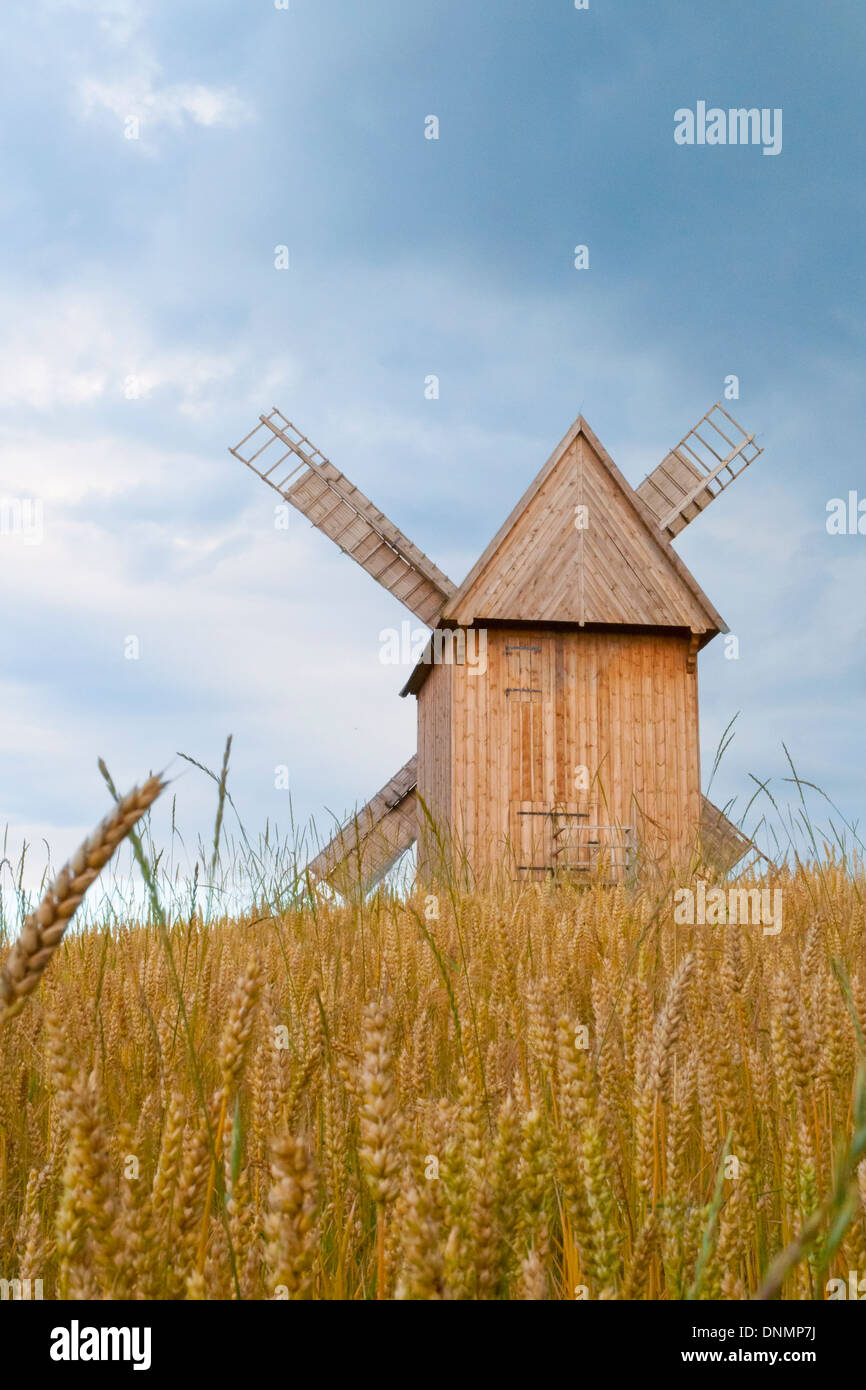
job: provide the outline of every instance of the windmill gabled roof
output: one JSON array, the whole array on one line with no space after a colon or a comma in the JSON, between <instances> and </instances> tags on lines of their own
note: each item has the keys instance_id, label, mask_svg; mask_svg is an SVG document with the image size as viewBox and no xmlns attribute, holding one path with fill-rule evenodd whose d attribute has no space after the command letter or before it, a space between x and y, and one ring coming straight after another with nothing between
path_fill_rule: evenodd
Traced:
<instances>
[{"instance_id":1,"label":"windmill gabled roof","mask_svg":"<svg viewBox=\"0 0 866 1390\"><path fill-rule=\"evenodd\" d=\"M559 623L581 626L639 626L686 629L697 635L700 647L727 626L594 433L580 415L456 591L442 608L437 625L469 626L486 622ZM403 693L415 690L420 683L413 674Z\"/></svg>"},{"instance_id":2,"label":"windmill gabled roof","mask_svg":"<svg viewBox=\"0 0 866 1390\"><path fill-rule=\"evenodd\" d=\"M582 416L573 425L443 610L438 621L465 626L477 621L525 621L685 627L708 639L727 626ZM576 527L580 505L587 509L583 530Z\"/></svg>"}]
</instances>

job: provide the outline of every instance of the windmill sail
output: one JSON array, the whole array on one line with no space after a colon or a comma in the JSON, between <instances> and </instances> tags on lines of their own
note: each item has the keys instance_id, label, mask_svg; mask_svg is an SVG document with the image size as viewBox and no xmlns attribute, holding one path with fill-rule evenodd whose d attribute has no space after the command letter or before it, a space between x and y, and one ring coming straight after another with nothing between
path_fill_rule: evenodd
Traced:
<instances>
[{"instance_id":1,"label":"windmill sail","mask_svg":"<svg viewBox=\"0 0 866 1390\"><path fill-rule=\"evenodd\" d=\"M714 866L721 874L726 874L755 846L706 796L702 796L701 837L703 852L706 861Z\"/></svg>"},{"instance_id":2,"label":"windmill sail","mask_svg":"<svg viewBox=\"0 0 866 1390\"><path fill-rule=\"evenodd\" d=\"M764 451L755 443L755 435L746 433L721 404L716 403L635 490L638 496L653 514L660 528L671 538L675 537Z\"/></svg>"},{"instance_id":3,"label":"windmill sail","mask_svg":"<svg viewBox=\"0 0 866 1390\"><path fill-rule=\"evenodd\" d=\"M368 891L381 881L417 837L417 754L413 756L362 809L342 826L323 849L306 867L311 880L328 883L342 894L351 896Z\"/></svg>"},{"instance_id":4,"label":"windmill sail","mask_svg":"<svg viewBox=\"0 0 866 1390\"><path fill-rule=\"evenodd\" d=\"M293 505L427 625L433 626L445 602L455 591L455 585L334 466L330 461L277 410L273 408L268 416L262 415L253 430L229 451Z\"/></svg>"}]
</instances>

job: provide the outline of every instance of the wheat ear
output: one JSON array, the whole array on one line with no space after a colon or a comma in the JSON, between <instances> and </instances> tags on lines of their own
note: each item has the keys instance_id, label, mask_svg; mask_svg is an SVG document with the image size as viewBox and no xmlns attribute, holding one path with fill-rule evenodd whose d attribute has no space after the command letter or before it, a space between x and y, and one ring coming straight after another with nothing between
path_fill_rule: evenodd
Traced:
<instances>
[{"instance_id":1,"label":"wheat ear","mask_svg":"<svg viewBox=\"0 0 866 1390\"><path fill-rule=\"evenodd\" d=\"M80 847L60 872L46 893L39 907L26 918L20 934L0 970L0 1025L12 1018L22 1008L27 996L36 988L73 915L88 889L126 836L157 798L166 784L159 776L154 776L128 794Z\"/></svg>"}]
</instances>

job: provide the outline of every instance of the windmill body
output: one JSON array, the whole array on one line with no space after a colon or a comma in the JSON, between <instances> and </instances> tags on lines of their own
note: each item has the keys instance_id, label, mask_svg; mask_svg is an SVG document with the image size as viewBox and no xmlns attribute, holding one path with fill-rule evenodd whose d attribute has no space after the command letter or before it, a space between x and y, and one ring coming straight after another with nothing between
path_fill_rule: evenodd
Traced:
<instances>
[{"instance_id":1,"label":"windmill body","mask_svg":"<svg viewBox=\"0 0 866 1390\"><path fill-rule=\"evenodd\" d=\"M373 886L416 839L422 877L434 878L442 858L458 860L479 876L506 868L517 877L538 878L560 872L621 878L643 862L682 858L703 838L706 850L724 869L741 857L749 842L701 795L698 723L697 652L726 626L670 543L758 454L761 450L721 406L717 404L634 491L581 416L575 423L458 588L275 409L232 451L434 630L424 655L400 694L418 699L418 752L332 839L309 865L310 875L343 891Z\"/></svg>"}]
</instances>

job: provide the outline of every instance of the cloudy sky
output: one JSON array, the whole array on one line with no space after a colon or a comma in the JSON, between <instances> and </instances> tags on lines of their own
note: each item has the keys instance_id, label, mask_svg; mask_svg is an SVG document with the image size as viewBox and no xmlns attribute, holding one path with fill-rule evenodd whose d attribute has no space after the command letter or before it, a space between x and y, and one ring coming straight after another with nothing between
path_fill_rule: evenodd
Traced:
<instances>
[{"instance_id":1,"label":"cloudy sky","mask_svg":"<svg viewBox=\"0 0 866 1390\"><path fill-rule=\"evenodd\" d=\"M681 554L739 639L739 660L726 660L719 639L700 656L705 771L724 726L740 712L713 798L745 807L757 775L786 795L784 740L802 776L821 784L852 821L862 815L866 535L828 535L827 500L866 490L862 233L866 198L862 104L866 11L858 0L594 1L582 12L569 0L366 0L291 0L287 10L268 0L5 0L1 17L0 586L5 637L0 675L0 817L11 850L44 837L59 858L106 808L98 755L124 786L167 764L177 773L177 818L190 841L212 821L212 787L174 756L179 749L213 766L233 733L232 792L249 830L289 819L289 795L275 786L274 767L287 765L295 817L327 819L369 796L414 751L415 705L396 696L406 673L381 664L379 634L407 613L296 513L287 531L274 528L274 495L226 451L276 404L457 582L580 411L635 485L738 375L737 415L766 449L757 464L677 542ZM675 111L698 105L783 109L783 151L675 144ZM14 522L42 507L41 544ZM590 247L590 269L574 269L574 245ZM427 375L440 377L440 399L424 399ZM424 139L427 116L439 117L439 140ZM275 268L276 247L289 247L290 269Z\"/></svg>"}]
</instances>

